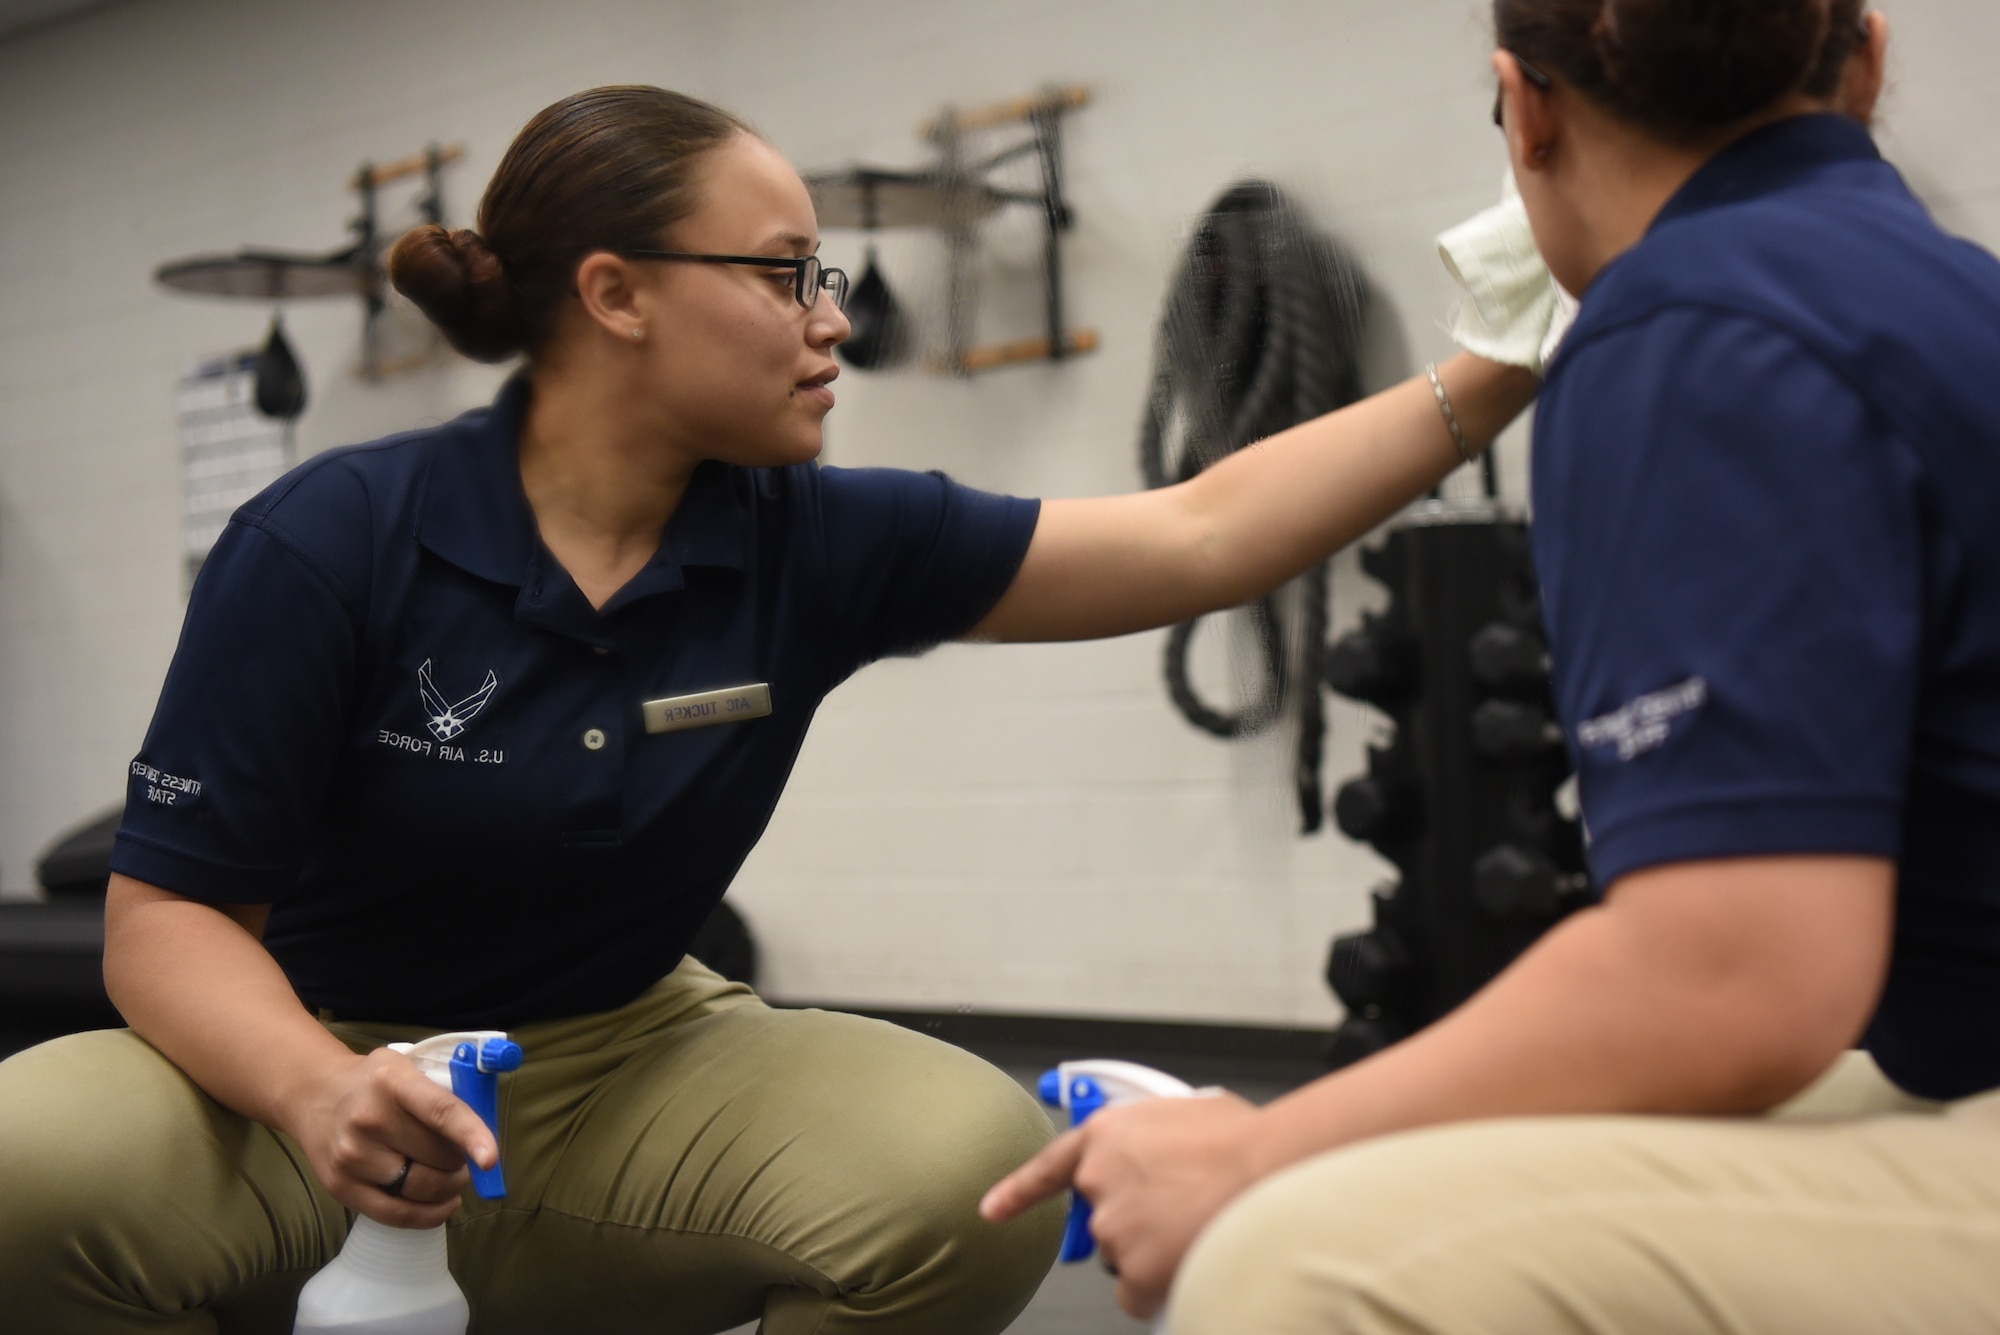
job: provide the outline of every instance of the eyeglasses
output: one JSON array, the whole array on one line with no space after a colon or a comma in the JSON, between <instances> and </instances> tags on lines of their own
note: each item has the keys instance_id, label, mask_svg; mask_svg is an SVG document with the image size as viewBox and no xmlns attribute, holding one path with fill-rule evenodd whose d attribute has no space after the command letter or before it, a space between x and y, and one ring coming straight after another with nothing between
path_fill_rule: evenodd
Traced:
<instances>
[{"instance_id":1,"label":"eyeglasses","mask_svg":"<svg viewBox=\"0 0 2000 1335\"><path fill-rule=\"evenodd\" d=\"M836 309L844 309L850 285L848 275L841 269L825 267L817 256L796 257L756 256L692 253L640 249L616 252L625 258L742 265L774 270L792 270L794 296L800 307L810 310L817 304L822 291L830 293Z\"/></svg>"},{"instance_id":2,"label":"eyeglasses","mask_svg":"<svg viewBox=\"0 0 2000 1335\"><path fill-rule=\"evenodd\" d=\"M1553 88L1552 78L1518 55L1511 52L1524 77L1537 88L1545 92ZM1492 119L1495 126L1504 129L1504 86L1496 90Z\"/></svg>"}]
</instances>

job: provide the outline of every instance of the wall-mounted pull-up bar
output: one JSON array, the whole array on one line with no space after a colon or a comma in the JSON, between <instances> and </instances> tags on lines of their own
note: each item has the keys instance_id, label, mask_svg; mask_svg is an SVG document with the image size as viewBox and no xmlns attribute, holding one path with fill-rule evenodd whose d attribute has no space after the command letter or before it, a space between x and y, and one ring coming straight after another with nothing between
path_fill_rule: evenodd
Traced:
<instances>
[{"instance_id":1,"label":"wall-mounted pull-up bar","mask_svg":"<svg viewBox=\"0 0 2000 1335\"><path fill-rule=\"evenodd\" d=\"M974 109L949 108L919 127L919 134L937 150L937 165L913 171L860 167L807 174L822 228L932 226L942 231L947 247L947 347L933 366L960 376L1030 361L1060 360L1098 347L1096 331L1066 329L1060 239L1074 221L1064 190L1061 117L1090 103L1090 92L1073 85ZM971 344L974 272L980 219L1009 204L1034 206L1043 216L1046 331L1041 337L978 347ZM1039 160L1041 181L1039 190L1006 189L987 179L997 167L1031 155ZM976 156L969 137L1023 123L1033 128L1031 138Z\"/></svg>"},{"instance_id":2,"label":"wall-mounted pull-up bar","mask_svg":"<svg viewBox=\"0 0 2000 1335\"><path fill-rule=\"evenodd\" d=\"M1091 101L1091 94L1086 86L1074 85L1050 90L1042 94L1013 99L979 108L963 110L948 109L938 117L918 126L919 137L934 142L951 127L962 134L1031 120L1045 109L1052 108L1061 111L1081 109Z\"/></svg>"},{"instance_id":3,"label":"wall-mounted pull-up bar","mask_svg":"<svg viewBox=\"0 0 2000 1335\"><path fill-rule=\"evenodd\" d=\"M360 211L349 223L350 242L328 253L304 253L252 247L230 254L199 256L159 266L153 277L163 286L184 292L282 304L286 300L333 296L362 298L365 306L361 374L371 380L429 363L429 354L389 360L380 356L379 321L385 307L377 192L385 185L419 175L426 177L426 187L415 206L424 222L443 223L442 168L463 158L463 145L431 145L423 151L383 164L363 163L348 179L348 186L362 195Z\"/></svg>"},{"instance_id":4,"label":"wall-mounted pull-up bar","mask_svg":"<svg viewBox=\"0 0 2000 1335\"><path fill-rule=\"evenodd\" d=\"M385 164L365 165L356 172L350 183L350 188L362 191L372 190L415 175L434 172L439 168L459 161L464 155L463 145L432 146L423 152L410 155Z\"/></svg>"}]
</instances>

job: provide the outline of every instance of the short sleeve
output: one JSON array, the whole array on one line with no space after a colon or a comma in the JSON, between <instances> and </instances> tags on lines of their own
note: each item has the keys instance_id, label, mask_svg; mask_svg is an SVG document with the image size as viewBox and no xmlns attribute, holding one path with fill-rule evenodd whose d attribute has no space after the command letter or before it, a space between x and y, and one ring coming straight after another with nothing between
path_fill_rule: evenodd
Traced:
<instances>
[{"instance_id":1,"label":"short sleeve","mask_svg":"<svg viewBox=\"0 0 2000 1335\"><path fill-rule=\"evenodd\" d=\"M943 474L884 469L823 469L819 473L829 602L842 661L840 676L880 657L917 653L966 634L992 609L1018 572L1038 520L1039 501L990 494L955 483Z\"/></svg>"},{"instance_id":2,"label":"short sleeve","mask_svg":"<svg viewBox=\"0 0 2000 1335\"><path fill-rule=\"evenodd\" d=\"M1558 707L1578 762L1581 804L1600 885L1650 865L1723 857L1798 854L1898 855L1922 655L1924 578L1915 458L1856 390L1791 336L1751 318L1677 308L1573 348L1540 409L1536 493L1537 552L1554 657Z\"/></svg>"},{"instance_id":3,"label":"short sleeve","mask_svg":"<svg viewBox=\"0 0 2000 1335\"><path fill-rule=\"evenodd\" d=\"M197 577L183 631L142 749L129 768L126 812L113 849L111 870L191 898L224 903L277 902L293 889L338 760L351 697L357 638L353 613L327 576L272 533L240 518L227 527Z\"/></svg>"}]
</instances>

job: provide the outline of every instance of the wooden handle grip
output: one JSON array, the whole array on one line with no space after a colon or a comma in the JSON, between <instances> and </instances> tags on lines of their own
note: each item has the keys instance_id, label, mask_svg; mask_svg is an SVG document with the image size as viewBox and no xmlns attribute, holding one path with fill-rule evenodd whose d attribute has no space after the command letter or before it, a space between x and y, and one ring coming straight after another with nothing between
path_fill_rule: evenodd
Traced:
<instances>
[{"instance_id":1,"label":"wooden handle grip","mask_svg":"<svg viewBox=\"0 0 2000 1335\"><path fill-rule=\"evenodd\" d=\"M1010 365L1051 360L1051 341L1044 336L970 348L964 354L958 369L970 374ZM1081 329L1069 333L1064 340L1064 355L1078 355L1095 351L1099 345L1099 335L1094 329Z\"/></svg>"},{"instance_id":2,"label":"wooden handle grip","mask_svg":"<svg viewBox=\"0 0 2000 1335\"><path fill-rule=\"evenodd\" d=\"M428 152L409 155L388 163L374 165L357 173L351 178L350 187L359 190L377 187L424 172L429 164ZM455 144L439 148L438 155L439 164L449 164L463 157L463 145Z\"/></svg>"},{"instance_id":3,"label":"wooden handle grip","mask_svg":"<svg viewBox=\"0 0 2000 1335\"><path fill-rule=\"evenodd\" d=\"M919 135L927 139L935 138L951 124L962 133L1030 119L1036 111L1052 102L1064 110L1080 108L1090 103L1091 95L1087 87L1078 85L1053 90L1045 94L1018 98L992 105L952 113L949 119L939 118L920 126Z\"/></svg>"}]
</instances>

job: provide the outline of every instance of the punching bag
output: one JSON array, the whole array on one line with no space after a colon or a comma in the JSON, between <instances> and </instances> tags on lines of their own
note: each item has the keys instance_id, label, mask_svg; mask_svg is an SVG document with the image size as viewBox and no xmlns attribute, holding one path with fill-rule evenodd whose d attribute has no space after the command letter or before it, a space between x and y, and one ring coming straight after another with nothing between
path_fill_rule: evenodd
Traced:
<instances>
[{"instance_id":1,"label":"punching bag","mask_svg":"<svg viewBox=\"0 0 2000 1335\"><path fill-rule=\"evenodd\" d=\"M298 418L306 407L307 397L303 368L284 334L281 317L275 315L269 335L256 360L254 398L257 409L266 416L289 422Z\"/></svg>"}]
</instances>

